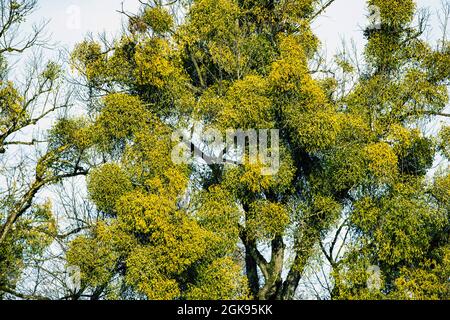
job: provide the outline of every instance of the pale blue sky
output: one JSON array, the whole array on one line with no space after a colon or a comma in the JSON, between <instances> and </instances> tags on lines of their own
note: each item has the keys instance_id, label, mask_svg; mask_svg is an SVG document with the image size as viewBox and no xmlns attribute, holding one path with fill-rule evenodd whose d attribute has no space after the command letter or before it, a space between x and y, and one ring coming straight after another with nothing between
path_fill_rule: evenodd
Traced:
<instances>
[{"instance_id":1,"label":"pale blue sky","mask_svg":"<svg viewBox=\"0 0 450 320\"><path fill-rule=\"evenodd\" d=\"M51 36L51 41L59 44L56 46L71 50L75 44L83 40L88 33L96 34L105 32L111 36L119 34L121 30L123 15L117 12L123 6L126 11L135 12L139 10L140 4L138 0L38 0L38 10L29 18L23 31L44 19L49 21L47 31ZM368 23L367 17L366 0L336 0L313 24L313 29L320 39L329 59L342 47L342 38L348 42L354 40L360 53L363 48L365 41L362 30ZM437 13L442 7L441 2L450 0L417 0L418 8L429 8L431 15L427 32L427 38L435 40L439 39L442 34L439 27ZM448 123L448 119L438 119Z\"/></svg>"},{"instance_id":2,"label":"pale blue sky","mask_svg":"<svg viewBox=\"0 0 450 320\"><path fill-rule=\"evenodd\" d=\"M105 31L112 35L120 33L122 15L117 12L121 7L122 1L127 11L136 12L140 4L138 0L38 0L39 7L26 23L22 31L26 32L32 24L44 20L50 20L47 31L51 36L52 42L58 43L58 47L62 47L70 50L77 43L83 40L87 33L97 34ZM314 30L321 40L328 53L328 57L332 56L341 45L341 39L349 40L354 39L359 49L363 47L365 42L362 33L362 29L367 23L366 17L367 13L365 0L336 0L321 17L316 20L313 25ZM439 9L441 0L417 0L418 7L429 7L433 15ZM435 15L430 20L429 37L436 40L440 35L438 21ZM48 190L40 195L41 199L49 198L56 200L55 206L59 204L56 195L57 191ZM442 158L436 158L435 168L442 162ZM74 182L75 187L81 185L85 182ZM438 123L449 120L437 119ZM41 129L48 127L49 123L45 126L41 125ZM85 191L84 186L78 189ZM430 126L436 130L437 126Z\"/></svg>"},{"instance_id":3,"label":"pale blue sky","mask_svg":"<svg viewBox=\"0 0 450 320\"><path fill-rule=\"evenodd\" d=\"M44 19L50 19L48 30L52 35L52 39L69 48L84 38L88 32L97 33L105 31L111 34L117 33L120 29L122 16L116 10L120 10L122 2L127 11L136 12L139 7L139 0L40 0L38 9L29 22L35 22ZM342 37L348 40L354 39L359 46L364 45L364 40L361 30L366 23L366 0L336 0L320 18L316 20L313 26L315 31L327 48L328 53L332 54L340 46ZM440 6L441 0L417 0L419 7L430 7L434 13ZM435 16L430 23L432 28L431 37L438 37L439 33L437 20Z\"/></svg>"},{"instance_id":4,"label":"pale blue sky","mask_svg":"<svg viewBox=\"0 0 450 320\"><path fill-rule=\"evenodd\" d=\"M58 43L57 47L71 50L75 44L83 40L88 33L98 34L104 32L112 36L120 33L123 15L117 12L123 5L125 10L131 12L137 12L140 6L139 0L38 0L38 9L28 20L23 31L44 19L49 21L47 31L51 36L51 42ZM366 0L336 0L313 24L314 32L318 35L327 54L330 59L342 45L342 38L347 41L354 40L360 53L365 43L362 31L368 22L367 17ZM450 0L417 0L418 8L429 8L431 15L427 35L429 39L437 40L442 37L436 12L442 8L441 1L449 2ZM438 119L439 122L444 121L448 123L448 119Z\"/></svg>"}]
</instances>

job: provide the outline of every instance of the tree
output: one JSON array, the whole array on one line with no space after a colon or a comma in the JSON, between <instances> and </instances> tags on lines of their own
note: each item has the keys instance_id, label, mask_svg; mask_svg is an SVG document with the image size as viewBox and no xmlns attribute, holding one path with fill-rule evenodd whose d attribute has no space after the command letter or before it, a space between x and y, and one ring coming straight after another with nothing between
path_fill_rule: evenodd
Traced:
<instances>
[{"instance_id":1,"label":"tree","mask_svg":"<svg viewBox=\"0 0 450 320\"><path fill-rule=\"evenodd\" d=\"M336 269L337 283L334 294L339 298L448 299L450 293L448 284L449 268L449 196L448 192L449 172L448 165L436 174L432 182L425 178L438 152L445 154L449 140L444 136L449 127L443 127L440 139L425 137L419 125L420 121L433 119L432 116L449 116L443 112L448 103L449 57L449 44L446 38L434 49L419 36L425 31L425 20L423 16L418 19L419 26L415 28L412 23L415 6L414 1L372 1L369 3L379 7L383 22L379 30L367 30L368 41L365 52L369 76L357 84L356 90L348 95L346 100L349 109L366 107L367 117L377 140L376 144L363 149L369 156L370 162L366 164L374 177L354 190L351 213L348 218L355 237L351 247ZM380 286L373 288L367 287L366 282L371 273L366 270L371 265L376 265L379 270ZM444 8L448 18L449 4Z\"/></svg>"},{"instance_id":2,"label":"tree","mask_svg":"<svg viewBox=\"0 0 450 320\"><path fill-rule=\"evenodd\" d=\"M29 62L29 67L24 70L28 75L22 83L17 76L20 70L16 69L12 77L8 63L12 58L24 58L27 53L34 48L39 48L45 40L43 32L45 24L34 26L31 34L23 36L20 26L25 19L36 7L36 0L15 1L1 0L0 6L0 179L0 298L7 294L21 298L40 298L14 290L22 272L36 256L40 256L45 248L51 244L57 234L57 227L52 211L51 201L38 201L37 196L47 186L61 181L63 178L86 174L86 170L81 167L83 163L71 158L66 160L62 158L73 146L73 142L45 147L46 139L38 139L38 132L32 133L32 128L39 129L42 121L67 108L70 102L70 96L65 96L61 86L61 67L55 62L42 63L39 56ZM82 152L72 152L72 156L81 156ZM36 153L36 157L33 156L33 149Z\"/></svg>"},{"instance_id":3,"label":"tree","mask_svg":"<svg viewBox=\"0 0 450 320\"><path fill-rule=\"evenodd\" d=\"M312 31L310 23L334 1L296 0L196 0L164 4L160 1L146 2L138 14L122 13L128 17L128 30L113 41L88 39L77 46L72 55L72 66L84 79L89 117L59 122L50 135L55 147L76 141L75 146L63 154L67 161L78 159L81 150L92 150L91 157L103 163L88 174L88 191L100 217L93 227L72 241L67 254L67 263L81 267L82 287L72 298L225 299L293 299L309 264L320 253L332 270L334 285L329 294L333 299L398 298L427 299L449 297L449 171L447 166L429 182L427 175L438 153L448 160L448 127L443 128L439 137L426 137L422 123L447 116L450 46L446 38L433 48L422 36L426 25L423 15L414 20L416 9L413 0L371 0L367 3L380 9L381 23L364 30L367 40L363 65L344 54L336 56L333 69L322 64L319 54L319 41ZM275 175L261 175L262 161L240 165L191 163L187 165L173 163L171 156L175 142L171 141L172 132L188 125L193 120L199 121L207 128L219 128L224 135L227 129L280 129L280 168ZM192 149L202 150L197 141L190 141Z\"/></svg>"}]
</instances>

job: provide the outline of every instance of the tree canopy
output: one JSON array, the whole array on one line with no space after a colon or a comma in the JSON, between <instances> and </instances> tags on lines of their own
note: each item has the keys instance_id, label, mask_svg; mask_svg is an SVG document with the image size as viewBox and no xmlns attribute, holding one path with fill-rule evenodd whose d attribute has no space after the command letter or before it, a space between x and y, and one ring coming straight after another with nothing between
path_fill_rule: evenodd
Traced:
<instances>
[{"instance_id":1,"label":"tree canopy","mask_svg":"<svg viewBox=\"0 0 450 320\"><path fill-rule=\"evenodd\" d=\"M450 171L447 164L437 171L429 171L438 157L448 162L450 127L443 124L436 135L427 134L427 126L447 117L450 70L450 42L445 37L435 45L424 37L428 25L412 0L368 0L367 5L379 8L380 22L363 30L367 41L360 61L345 53L338 54L331 65L324 64L320 54L323 46L310 25L334 1L298 0L194 0L165 2L147 1L138 13L121 12L127 19L127 28L114 40L87 38L72 51L69 65L77 75L86 107L86 115L61 118L48 133L48 151L36 166L36 184L50 184L75 175L86 175L88 199L94 206L95 220L68 239L65 264L80 267L82 284L69 298L120 299L297 299L300 283L318 263L329 270L329 284L320 295L329 299L450 299ZM173 131L190 127L194 121L219 130L224 137L228 128L247 130L276 129L280 131L280 169L273 175L261 175L262 161L238 165L195 161L184 164L172 162ZM8 233L10 199L1 200L0 256L11 256L0 263L0 294L5 276L9 280L12 265L23 259L23 251L13 247L34 235L21 233L26 224L51 218L46 205L33 208L30 194L26 213ZM0 129L12 123L24 126L30 118L24 111L24 100L12 83L3 81L0 91ZM50 63L41 78L53 84L57 73L56 66ZM377 285L370 285L374 269Z\"/></svg>"}]
</instances>

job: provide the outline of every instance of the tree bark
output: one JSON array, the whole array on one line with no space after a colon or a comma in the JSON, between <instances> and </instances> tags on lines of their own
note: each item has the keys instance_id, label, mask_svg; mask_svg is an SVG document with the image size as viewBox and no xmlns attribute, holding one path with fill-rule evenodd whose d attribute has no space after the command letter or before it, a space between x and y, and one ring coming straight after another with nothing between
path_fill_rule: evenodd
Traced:
<instances>
[{"instance_id":1,"label":"tree bark","mask_svg":"<svg viewBox=\"0 0 450 320\"><path fill-rule=\"evenodd\" d=\"M252 254L253 248L251 248L251 244L246 244L245 247L246 252L245 253L246 273L249 283L250 290L252 295L254 299L258 299L259 297L259 277L258 273L256 260L254 258Z\"/></svg>"}]
</instances>

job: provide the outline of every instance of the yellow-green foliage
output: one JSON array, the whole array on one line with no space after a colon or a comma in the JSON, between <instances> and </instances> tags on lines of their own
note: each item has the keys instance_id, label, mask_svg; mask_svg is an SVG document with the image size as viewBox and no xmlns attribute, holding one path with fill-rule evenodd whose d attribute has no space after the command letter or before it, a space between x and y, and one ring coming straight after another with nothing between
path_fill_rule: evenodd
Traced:
<instances>
[{"instance_id":1,"label":"yellow-green foliage","mask_svg":"<svg viewBox=\"0 0 450 320\"><path fill-rule=\"evenodd\" d=\"M310 205L308 214L310 219L315 223L314 227L318 230L325 229L333 225L340 216L342 209L342 205L337 202L336 200L329 196L318 194L313 200L312 204Z\"/></svg>"},{"instance_id":2,"label":"yellow-green foliage","mask_svg":"<svg viewBox=\"0 0 450 320\"><path fill-rule=\"evenodd\" d=\"M388 198L384 199L379 203L366 199L357 204L357 210L354 218L356 224L366 232L373 235L374 239L377 244L377 254L379 259L385 263L393 265L401 261L408 262L412 262L421 257L426 249L431 244L432 228L442 228L445 222L445 218L443 212L431 209L427 207L425 199L421 198L416 194L414 189L417 185L408 186L401 184L395 186L392 195Z\"/></svg>"},{"instance_id":3,"label":"yellow-green foliage","mask_svg":"<svg viewBox=\"0 0 450 320\"><path fill-rule=\"evenodd\" d=\"M439 136L440 140L439 147L441 151L447 159L450 159L450 126L447 126L443 128L442 129Z\"/></svg>"},{"instance_id":4,"label":"yellow-green foliage","mask_svg":"<svg viewBox=\"0 0 450 320\"><path fill-rule=\"evenodd\" d=\"M327 165L325 173L320 172L316 172L312 175L311 179L314 184L317 184L317 190L343 190L350 189L363 182L365 167L363 161L361 147L360 145L357 145L335 150L325 156Z\"/></svg>"},{"instance_id":5,"label":"yellow-green foliage","mask_svg":"<svg viewBox=\"0 0 450 320\"><path fill-rule=\"evenodd\" d=\"M207 198L210 203L210 210L205 211L207 204L192 216L186 211L179 207L179 202L186 191L188 184L188 171L186 167L174 165L170 158L172 146L170 129L149 112L138 98L123 94L113 94L105 97L103 107L93 126L95 139L103 151L116 153L111 148L102 148L105 143L111 144L123 143L120 161L105 164L91 172L88 178L88 189L91 198L101 212L106 213L111 220L106 224L99 224L91 237L80 237L73 242L68 253L68 261L72 264L80 266L84 281L92 286L108 284L119 264L124 264L127 272L124 278L125 283L150 299L172 299L184 297L189 293L180 289L180 283L190 283L193 279L183 279L185 273L192 268L201 268L207 271L216 258L235 253L238 235L237 224L237 209L224 203L226 194L217 189L216 196ZM230 298L241 298L241 287L236 289L236 294L228 292ZM234 266L228 275L229 279L235 279L235 273L240 271ZM223 229L225 223L229 223L231 229ZM203 294L197 288L196 295Z\"/></svg>"},{"instance_id":6,"label":"yellow-green foliage","mask_svg":"<svg viewBox=\"0 0 450 320\"><path fill-rule=\"evenodd\" d=\"M101 112L96 121L95 130L95 134L102 145L106 145L120 141L131 137L145 126L146 122L150 120L150 115L145 108L139 98L124 94L110 94L104 98L104 107Z\"/></svg>"},{"instance_id":7,"label":"yellow-green foliage","mask_svg":"<svg viewBox=\"0 0 450 320\"><path fill-rule=\"evenodd\" d=\"M17 227L18 227L19 232L27 244L26 247L31 252L40 253L52 243L57 231L55 218L53 214L51 201L47 200L44 204L35 204L31 209L30 214L25 217L20 222Z\"/></svg>"},{"instance_id":8,"label":"yellow-green foliage","mask_svg":"<svg viewBox=\"0 0 450 320\"><path fill-rule=\"evenodd\" d=\"M246 224L249 238L273 240L277 236L282 236L284 233L286 228L289 223L289 214L286 208L281 204L273 203L261 200L251 204Z\"/></svg>"},{"instance_id":9,"label":"yellow-green foliage","mask_svg":"<svg viewBox=\"0 0 450 320\"><path fill-rule=\"evenodd\" d=\"M273 191L279 193L289 192L292 188L292 184L295 174L295 168L293 162L293 160L290 155L280 150L280 168L277 174L273 175L261 175L261 169L266 166L259 162L255 164L246 163L242 166L228 166L225 170L223 185L232 193L240 198L247 199L251 199L255 193L256 194Z\"/></svg>"},{"instance_id":10,"label":"yellow-green foliage","mask_svg":"<svg viewBox=\"0 0 450 320\"><path fill-rule=\"evenodd\" d=\"M76 46L73 52L71 61L73 68L83 74L91 85L97 88L107 88L108 92L117 85L123 85L130 89L138 90L146 98L146 102L154 108L151 110L159 114L163 111L165 116L192 109L194 103L191 90L189 91L189 80L181 67L180 54L174 51L169 41L156 35L152 37L136 37L125 35L118 40L114 42L114 50L107 50L98 43L91 41L85 41Z\"/></svg>"},{"instance_id":11,"label":"yellow-green foliage","mask_svg":"<svg viewBox=\"0 0 450 320\"><path fill-rule=\"evenodd\" d=\"M213 39L227 41L233 33L237 31L237 27L235 23L239 13L239 8L235 0L201 0L195 2L189 13L189 31L194 32L189 35L189 42L191 42L212 36Z\"/></svg>"},{"instance_id":12,"label":"yellow-green foliage","mask_svg":"<svg viewBox=\"0 0 450 320\"><path fill-rule=\"evenodd\" d=\"M367 283L370 278L371 274L369 271L370 265L369 261L362 259L361 260L353 261L348 266L337 268L333 271L333 276L335 283L335 299L348 300L375 300L380 299L383 295L379 289L371 290L367 287ZM383 275L380 273L380 288L383 289Z\"/></svg>"},{"instance_id":13,"label":"yellow-green foliage","mask_svg":"<svg viewBox=\"0 0 450 320\"><path fill-rule=\"evenodd\" d=\"M21 103L23 100L19 93L12 82L8 82L0 81L0 132L4 134L13 122L21 122L26 119L27 113L22 108Z\"/></svg>"},{"instance_id":14,"label":"yellow-green foliage","mask_svg":"<svg viewBox=\"0 0 450 320\"><path fill-rule=\"evenodd\" d=\"M62 72L61 73L61 68L57 63L50 61L46 66L44 70L41 75L44 80L49 81L54 81L60 77Z\"/></svg>"},{"instance_id":15,"label":"yellow-green foliage","mask_svg":"<svg viewBox=\"0 0 450 320\"><path fill-rule=\"evenodd\" d=\"M367 167L370 173L374 175L377 178L390 178L397 173L397 165L398 161L397 157L390 146L385 143L377 143L366 146L363 151L363 156L366 161Z\"/></svg>"},{"instance_id":16,"label":"yellow-green foliage","mask_svg":"<svg viewBox=\"0 0 450 320\"><path fill-rule=\"evenodd\" d=\"M170 77L173 76L176 71L175 67L171 63L169 55L170 51L169 44L166 40L156 38L148 40L136 48L135 59L136 64L135 75L138 80L138 84L143 85L150 85L161 88Z\"/></svg>"},{"instance_id":17,"label":"yellow-green foliage","mask_svg":"<svg viewBox=\"0 0 450 320\"><path fill-rule=\"evenodd\" d=\"M90 125L89 121L84 118L75 118L71 119L63 119L59 121L54 125L50 131L50 144L51 148L57 148L63 146L71 145L73 149L75 149L79 151L87 149L92 146L93 140L93 129Z\"/></svg>"},{"instance_id":18,"label":"yellow-green foliage","mask_svg":"<svg viewBox=\"0 0 450 320\"><path fill-rule=\"evenodd\" d=\"M447 166L446 171L447 173L444 175L438 175L435 179L434 185L432 191L433 195L439 202L444 208L450 209L450 176L449 169Z\"/></svg>"},{"instance_id":19,"label":"yellow-green foliage","mask_svg":"<svg viewBox=\"0 0 450 320\"><path fill-rule=\"evenodd\" d=\"M102 52L100 44L86 40L77 45L75 49L72 53L72 64L73 68L79 72L83 73L89 80L94 80L101 81L100 75L102 70L106 67L106 60Z\"/></svg>"},{"instance_id":20,"label":"yellow-green foliage","mask_svg":"<svg viewBox=\"0 0 450 320\"><path fill-rule=\"evenodd\" d=\"M427 137L417 124L433 114L442 113L449 100L447 91L449 46L446 42L437 50L423 40L413 38L414 1L369 0L367 4L379 6L383 23L380 29L366 30L367 43L363 65L356 67L344 53L334 60L338 73L322 78L310 69L319 47L319 41L312 31L309 19L319 7L319 1L303 0L269 1L195 0L188 9L185 21L178 27L165 7L148 7L130 19L130 31L114 42L113 48L104 48L96 42L86 41L78 45L72 54L72 64L86 79L92 92L104 97L92 103L93 123L81 119L59 124L54 132L55 148L64 145L64 141L77 140L70 149L88 149L106 162L89 173L88 194L104 218L89 233L74 240L68 252L69 263L81 266L86 286L111 285L115 276L133 294L151 299L244 299L250 296L274 299L282 292L280 274L291 269L302 274L319 246L345 217L349 234L345 249L332 265L335 284L331 297L344 299L435 298L448 297L449 256L448 251L448 170L425 184L425 177L438 151L448 158L448 128L444 127L438 139ZM280 168L274 176L262 175L263 162L204 166L194 161L189 165L176 165L171 161L172 132L193 119L199 120L208 128L217 126L224 134L226 129L280 129ZM259 280L246 278L242 247L247 250L247 263L261 244L265 244L273 257L265 270L263 261ZM367 288L370 265L377 265L381 270L380 290ZM286 259L287 237L294 249L295 263ZM272 292L254 290L271 281ZM10 100L20 101L20 97L9 87ZM124 294L115 288L115 298Z\"/></svg>"},{"instance_id":21,"label":"yellow-green foliage","mask_svg":"<svg viewBox=\"0 0 450 320\"><path fill-rule=\"evenodd\" d=\"M195 300L220 300L241 299L246 300L249 296L246 277L240 273L240 265L228 257L225 257L214 261L211 265L206 266L200 273L201 275L195 284L189 287L187 298ZM222 285L217 286L218 282Z\"/></svg>"},{"instance_id":22,"label":"yellow-green foliage","mask_svg":"<svg viewBox=\"0 0 450 320\"><path fill-rule=\"evenodd\" d=\"M450 73L450 41L444 41L443 45L443 49L440 51L435 51L430 53L429 50L424 63L425 67L429 69L429 73L434 81L445 81L448 77L449 72Z\"/></svg>"},{"instance_id":23,"label":"yellow-green foliage","mask_svg":"<svg viewBox=\"0 0 450 320\"><path fill-rule=\"evenodd\" d=\"M269 80L277 92L282 92L291 91L303 93L309 89L308 84L313 85L312 80L308 72L306 65L307 61L304 48L298 36L281 36L279 40L281 53L280 60L273 63L271 72L269 76ZM315 96L316 92L311 92L311 96Z\"/></svg>"},{"instance_id":24,"label":"yellow-green foliage","mask_svg":"<svg viewBox=\"0 0 450 320\"><path fill-rule=\"evenodd\" d=\"M385 195L379 198L373 198L365 197L356 202L352 222L359 231L361 236L360 246L346 256L345 267L334 276L337 281L337 297L344 299L352 298L363 299L381 299L385 298L400 299L441 299L447 297L449 293L447 281L449 273L448 258L448 247L437 248L433 247L433 241L436 241L436 232L443 232L448 226L447 214L444 207L431 208L428 204L430 200L427 195L420 190L422 182L417 181L409 184L398 183ZM369 265L375 265L380 268L381 289L369 290L365 284L367 280ZM441 178L434 189L435 196L440 201L449 198L441 190L440 183L445 184L445 178ZM396 270L393 281L389 283L386 277L392 276L392 270ZM424 258L429 250L433 250L430 258ZM392 284L393 288L387 288Z\"/></svg>"},{"instance_id":25,"label":"yellow-green foliage","mask_svg":"<svg viewBox=\"0 0 450 320\"><path fill-rule=\"evenodd\" d=\"M93 128L90 121L82 117L77 118L64 118L55 123L48 133L48 145L49 149L46 155L39 160L36 167L36 175L40 180L51 179L58 172L65 172L72 175L74 170L80 170L85 168L83 166L87 167L91 156L90 151L93 146L94 140Z\"/></svg>"},{"instance_id":26,"label":"yellow-green foliage","mask_svg":"<svg viewBox=\"0 0 450 320\"><path fill-rule=\"evenodd\" d=\"M173 26L173 19L169 12L165 9L160 7L154 7L152 8L146 8L142 16L143 21L156 33L161 34L166 32L170 30Z\"/></svg>"},{"instance_id":27,"label":"yellow-green foliage","mask_svg":"<svg viewBox=\"0 0 450 320\"><path fill-rule=\"evenodd\" d=\"M272 104L271 100L267 97L267 82L263 78L256 76L246 76L243 80L237 81L228 89L227 93L223 99L223 104L219 105L216 112L217 124L224 129L231 128L254 129L264 129L273 128ZM202 103L208 103L207 101Z\"/></svg>"},{"instance_id":28,"label":"yellow-green foliage","mask_svg":"<svg viewBox=\"0 0 450 320\"><path fill-rule=\"evenodd\" d=\"M283 18L292 19L299 19L308 17L314 10L315 1L313 0L292 0L290 1L284 1L282 8L282 16Z\"/></svg>"},{"instance_id":29,"label":"yellow-green foliage","mask_svg":"<svg viewBox=\"0 0 450 320\"><path fill-rule=\"evenodd\" d=\"M119 165L111 163L112 164L107 164L95 170L89 175L88 188L91 199L94 202L98 209L104 212L111 213L115 212L116 204L120 197L132 189L132 185L130 179Z\"/></svg>"},{"instance_id":30,"label":"yellow-green foliage","mask_svg":"<svg viewBox=\"0 0 450 320\"><path fill-rule=\"evenodd\" d=\"M338 268L333 271L336 284L333 294L335 298L348 299L437 299L448 298L448 261L445 254L448 246L448 196L446 186L448 168L444 168L444 174L436 176L431 186L425 183L423 178L431 167L435 158L437 149L446 156L446 130L444 126L436 145L433 138L426 137L422 131L417 129L415 121L427 115L443 112L448 101L448 93L445 82L449 78L444 65L448 57L447 44L436 50L422 40L409 38L415 7L414 1L367 1L380 8L382 28L365 31L368 41L365 52L366 59L373 72L370 76L358 82L354 90L344 98L345 110L356 115L366 123L358 134L359 140L325 155L329 166L325 175L314 172L313 178L319 190L350 190L355 197L352 203L351 224L356 237ZM371 290L367 287L368 269L372 264L381 269L381 289ZM324 182L326 176L332 176L330 183Z\"/></svg>"},{"instance_id":31,"label":"yellow-green foliage","mask_svg":"<svg viewBox=\"0 0 450 320\"><path fill-rule=\"evenodd\" d=\"M246 42L241 37L241 29L238 23L238 19L241 13L236 0L201 0L194 3L188 15L188 21L186 25L182 27L179 35L189 51L191 56L195 59L197 63L208 62L214 63L223 71L230 74L242 73L245 64L249 62L249 58L245 53ZM207 70L200 67L199 71L207 77ZM204 41L204 45L198 46Z\"/></svg>"},{"instance_id":32,"label":"yellow-green foliage","mask_svg":"<svg viewBox=\"0 0 450 320\"><path fill-rule=\"evenodd\" d=\"M210 247L215 248L210 252L214 255L219 255L226 253L233 253L237 245L239 237L239 231L238 224L242 215L237 205L230 201L232 194L218 186L212 186L209 190L202 192L194 198L195 217L203 228L211 232L211 237L208 241Z\"/></svg>"},{"instance_id":33,"label":"yellow-green foliage","mask_svg":"<svg viewBox=\"0 0 450 320\"><path fill-rule=\"evenodd\" d=\"M27 266L27 260L37 256L42 256L45 250L52 244L57 233L57 224L52 209L52 205L49 200L41 204L36 203L30 208L29 212L25 215L15 224L13 232L9 234L4 242L0 246L0 284L3 286L9 286L14 287L20 278L23 268ZM0 218L3 218L1 214Z\"/></svg>"},{"instance_id":34,"label":"yellow-green foliage","mask_svg":"<svg viewBox=\"0 0 450 320\"><path fill-rule=\"evenodd\" d=\"M80 268L81 274L81 280L86 282L93 286L103 285L109 281L113 272L116 267L116 263L118 256L116 252L112 251L108 243L106 243L97 238L78 237L71 244L70 249L67 253L67 261L70 265L74 265Z\"/></svg>"},{"instance_id":35,"label":"yellow-green foliage","mask_svg":"<svg viewBox=\"0 0 450 320\"><path fill-rule=\"evenodd\" d=\"M400 272L400 277L396 279L395 283L397 291L393 296L394 299L409 300L439 300L448 297L449 291L448 284L445 284L445 274L439 274L441 270L435 270L430 272L429 270L419 268L412 270L404 267ZM434 263L429 263L431 264L425 267L431 268L435 267ZM448 260L447 265L446 275L448 275Z\"/></svg>"},{"instance_id":36,"label":"yellow-green foliage","mask_svg":"<svg viewBox=\"0 0 450 320\"><path fill-rule=\"evenodd\" d=\"M413 17L416 5L413 0L394 0L390 1L380 0L369 0L367 4L377 6L380 10L381 17L382 21L391 25L397 26L405 24L411 21Z\"/></svg>"},{"instance_id":37,"label":"yellow-green foliage","mask_svg":"<svg viewBox=\"0 0 450 320\"><path fill-rule=\"evenodd\" d=\"M339 134L342 129L341 124L342 126L341 119L336 114L330 111L318 111L314 112L308 112L300 113L294 112L292 115L292 122L294 122L293 126L298 130L295 137L300 145L302 145L308 152L315 152L319 150L326 150L335 144Z\"/></svg>"}]
</instances>

